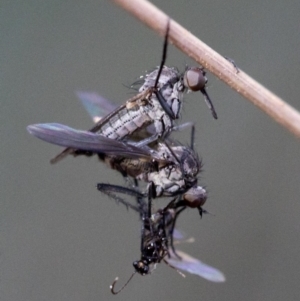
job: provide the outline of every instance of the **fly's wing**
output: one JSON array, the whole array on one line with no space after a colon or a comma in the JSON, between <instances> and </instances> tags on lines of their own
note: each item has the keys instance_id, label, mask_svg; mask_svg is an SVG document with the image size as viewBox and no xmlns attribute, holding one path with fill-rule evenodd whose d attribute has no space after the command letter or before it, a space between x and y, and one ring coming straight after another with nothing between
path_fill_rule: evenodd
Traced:
<instances>
[{"instance_id":1,"label":"fly's wing","mask_svg":"<svg viewBox=\"0 0 300 301\"><path fill-rule=\"evenodd\" d=\"M220 271L208 265L207 265L199 260L181 251L177 250L176 249L176 253L181 257L181 261L178 257L176 257L172 251L173 250L169 250L171 257L169 258L166 256L165 260L172 266L183 271L189 272L189 273L197 275L204 278L205 279L214 282L224 282L225 278L224 274Z\"/></svg>"},{"instance_id":2,"label":"fly's wing","mask_svg":"<svg viewBox=\"0 0 300 301\"><path fill-rule=\"evenodd\" d=\"M97 93L91 92L77 91L79 92L76 92L77 97L79 98L83 106L92 118L94 122L95 123L96 123L105 116L116 109L117 109L117 105L114 104Z\"/></svg>"},{"instance_id":3,"label":"fly's wing","mask_svg":"<svg viewBox=\"0 0 300 301\"><path fill-rule=\"evenodd\" d=\"M150 92L149 88L131 98L125 102L125 104L119 106L115 106L107 100L99 95L94 93L84 92L78 92L78 95L82 102L84 106L92 117L94 121L96 121L95 125L89 129L89 132L95 133L99 131L103 126L105 124L110 121L113 117L123 110L127 109L127 105L131 106L129 107L139 106L139 100L145 98ZM67 156L76 152L76 149L69 147L61 152L49 161L53 164L61 160ZM150 136L146 132L146 137Z\"/></svg>"},{"instance_id":4,"label":"fly's wing","mask_svg":"<svg viewBox=\"0 0 300 301\"><path fill-rule=\"evenodd\" d=\"M111 139L101 135L86 131L78 130L72 128L58 123L47 123L43 124L28 125L27 129L29 133L38 138L47 142L61 146L98 153L102 153L108 155L125 157L130 158L146 158L147 160L156 159L155 154L146 149L135 147L135 146Z\"/></svg>"},{"instance_id":5,"label":"fly's wing","mask_svg":"<svg viewBox=\"0 0 300 301\"><path fill-rule=\"evenodd\" d=\"M96 125L101 119L102 119L118 108L114 103L108 100L97 93L93 92L78 91L76 94L85 109L89 114ZM155 134L155 129L152 123L145 129L141 130L137 136L139 140L145 139L145 138ZM89 130L93 132L93 128ZM145 133L141 132L144 131Z\"/></svg>"},{"instance_id":6,"label":"fly's wing","mask_svg":"<svg viewBox=\"0 0 300 301\"><path fill-rule=\"evenodd\" d=\"M107 109L107 104L110 102L103 98L99 98L95 97L93 106L92 104L90 95L88 96L89 93L85 92L81 92L83 93L87 93L84 95L84 99L83 104L87 109L89 113L91 109L91 116L96 116L99 112L103 111L104 114ZM105 123L109 122L110 119L114 116L120 111L124 110L126 107L126 103L131 101L133 102L140 97L141 92L140 94L133 98L129 100L124 104L118 107L117 107L104 116L99 116L97 117L101 117L95 124L95 125L87 131L94 133L95 133L100 130ZM52 159L50 160L51 164L57 163L57 162L61 160L67 156L75 153L76 149L69 147L65 149L57 155ZM98 108L98 113L94 113L93 110L94 107ZM102 106L103 102L105 104L104 106L105 110L102 110Z\"/></svg>"},{"instance_id":7,"label":"fly's wing","mask_svg":"<svg viewBox=\"0 0 300 301\"><path fill-rule=\"evenodd\" d=\"M172 236L173 234L173 239L177 240L175 241L179 240L183 240L185 236L185 234L181 231L175 228L173 231Z\"/></svg>"}]
</instances>

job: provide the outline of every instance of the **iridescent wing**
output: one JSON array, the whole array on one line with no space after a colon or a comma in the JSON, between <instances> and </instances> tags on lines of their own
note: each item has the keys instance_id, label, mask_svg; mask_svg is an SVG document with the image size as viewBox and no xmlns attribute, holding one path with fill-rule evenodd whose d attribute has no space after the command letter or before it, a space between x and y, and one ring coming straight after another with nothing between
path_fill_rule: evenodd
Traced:
<instances>
[{"instance_id":1,"label":"iridescent wing","mask_svg":"<svg viewBox=\"0 0 300 301\"><path fill-rule=\"evenodd\" d=\"M104 136L87 131L77 130L62 124L54 123L47 123L43 124L39 124L29 125L27 128L28 132L34 136L49 143L81 150L104 154L114 156L119 156L129 158L145 158L149 160L156 159L162 161L156 153L147 149L136 147L132 145L108 138Z\"/></svg>"},{"instance_id":2,"label":"iridescent wing","mask_svg":"<svg viewBox=\"0 0 300 301\"><path fill-rule=\"evenodd\" d=\"M107 115L111 112L117 109L118 106L114 104L100 95L94 92L87 92L80 91L76 92L77 97L79 98L83 106L92 118L94 122L95 123L96 123L105 116Z\"/></svg>"},{"instance_id":3,"label":"iridescent wing","mask_svg":"<svg viewBox=\"0 0 300 301\"><path fill-rule=\"evenodd\" d=\"M88 112L95 124L100 124L104 121L102 119L105 118L118 109L118 106L112 102L103 97L97 93L93 92L86 92L80 91L76 93L77 97L79 98L84 108ZM155 134L155 130L153 124L150 124L146 129L140 130L139 134L134 134L133 136L138 138L138 140L142 140L147 137ZM90 131L94 131L93 127ZM102 120L101 122L98 121Z\"/></svg>"},{"instance_id":4,"label":"iridescent wing","mask_svg":"<svg viewBox=\"0 0 300 301\"><path fill-rule=\"evenodd\" d=\"M127 109L127 105L131 108L142 105L144 104L140 104L140 100L146 97L150 92L150 90L145 90L147 91L142 92L127 100L125 104L121 105L110 111L109 107L114 106L110 102L95 93L93 97L92 93L86 92L80 92L79 96L84 106L90 114L94 120L99 119L92 128L87 131L94 133L98 132L103 126L105 124L109 123L112 118L113 118L121 112ZM56 163L68 155L76 153L76 149L69 147L65 149L52 159L49 161L53 164ZM105 114L104 118L102 114ZM102 116L97 116L101 114ZM104 113L110 112L107 114ZM96 111L94 111L96 107Z\"/></svg>"},{"instance_id":5,"label":"iridescent wing","mask_svg":"<svg viewBox=\"0 0 300 301\"><path fill-rule=\"evenodd\" d=\"M171 257L169 258L166 256L165 260L173 267L189 273L197 275L204 278L205 279L214 282L223 282L225 281L225 277L223 273L217 269L212 267L189 255L181 251L177 250L176 249L176 253L181 257L181 261L178 257L176 257L172 251L173 250L169 250Z\"/></svg>"}]
</instances>

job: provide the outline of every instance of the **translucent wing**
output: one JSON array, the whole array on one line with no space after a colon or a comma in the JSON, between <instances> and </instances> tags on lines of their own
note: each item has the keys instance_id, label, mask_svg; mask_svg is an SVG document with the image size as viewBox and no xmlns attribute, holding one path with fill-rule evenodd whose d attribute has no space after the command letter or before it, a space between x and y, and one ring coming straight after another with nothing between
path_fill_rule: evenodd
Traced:
<instances>
[{"instance_id":1,"label":"translucent wing","mask_svg":"<svg viewBox=\"0 0 300 301\"><path fill-rule=\"evenodd\" d=\"M183 240L185 236L185 235L182 231L178 230L175 228L173 231L172 236L173 234L173 239L177 240L175 241L179 240Z\"/></svg>"},{"instance_id":2,"label":"translucent wing","mask_svg":"<svg viewBox=\"0 0 300 301\"><path fill-rule=\"evenodd\" d=\"M118 109L118 105L117 105L103 97L97 93L93 92L89 92L77 91L76 94L85 109L93 119L94 123L98 123L102 119ZM149 136L155 134L155 129L152 123L146 129L140 130L140 134L133 134L140 140L142 140ZM90 131L95 131L93 127Z\"/></svg>"},{"instance_id":3,"label":"translucent wing","mask_svg":"<svg viewBox=\"0 0 300 301\"><path fill-rule=\"evenodd\" d=\"M108 138L104 136L87 131L77 130L62 124L54 123L47 123L43 124L28 125L27 129L29 133L38 138L47 142L61 146L74 148L76 149L90 151L97 153L102 153L108 155L118 156L130 158L137 158L156 159L155 153L149 150L141 148L115 140Z\"/></svg>"},{"instance_id":4,"label":"translucent wing","mask_svg":"<svg viewBox=\"0 0 300 301\"><path fill-rule=\"evenodd\" d=\"M166 261L172 266L183 271L189 272L189 273L197 275L206 279L207 280L215 282L224 282L225 278L224 274L220 271L183 252L176 249L176 253L181 257L181 260L172 253L171 249L170 251L169 249L171 256L170 258L166 257Z\"/></svg>"},{"instance_id":5,"label":"translucent wing","mask_svg":"<svg viewBox=\"0 0 300 301\"><path fill-rule=\"evenodd\" d=\"M102 118L110 113L115 110L118 106L114 104L100 95L96 93L92 92L88 92L78 91L76 94L80 100L82 104L86 110L92 118L94 122L95 123L96 123Z\"/></svg>"}]
</instances>

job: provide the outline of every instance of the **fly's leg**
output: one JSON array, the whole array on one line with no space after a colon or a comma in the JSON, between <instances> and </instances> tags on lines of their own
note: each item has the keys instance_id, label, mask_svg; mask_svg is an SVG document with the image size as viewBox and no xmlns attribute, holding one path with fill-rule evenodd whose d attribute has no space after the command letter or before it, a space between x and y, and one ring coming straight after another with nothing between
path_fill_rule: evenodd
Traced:
<instances>
[{"instance_id":1,"label":"fly's leg","mask_svg":"<svg viewBox=\"0 0 300 301\"><path fill-rule=\"evenodd\" d=\"M146 203L142 202L144 195L141 193L133 189L127 188L122 186L101 183L97 184L97 189L102 192L116 200L117 202L121 202L123 204L128 208L128 207L140 213L141 221L142 219L141 236L141 245L140 247L142 255L143 253L144 243L144 239L146 234L145 223L149 224L150 232L152 229L151 224L146 207ZM135 206L131 204L123 199L117 196L115 193L119 193L128 195L133 196L137 199L139 206ZM138 184L136 180L136 186Z\"/></svg>"},{"instance_id":2,"label":"fly's leg","mask_svg":"<svg viewBox=\"0 0 300 301\"><path fill-rule=\"evenodd\" d=\"M170 246L173 252L177 258L181 260L181 258L177 253L174 246L174 242L173 235L175 227L176 222L178 217L180 213L186 209L186 206L185 206L176 211L176 212L175 216L172 222L172 224L168 234L169 234L170 238ZM175 198L164 208L164 212L165 212L169 209L177 208L176 198Z\"/></svg>"},{"instance_id":3,"label":"fly's leg","mask_svg":"<svg viewBox=\"0 0 300 301\"><path fill-rule=\"evenodd\" d=\"M190 146L192 150L194 150L195 136L195 128L194 123L191 128L191 142Z\"/></svg>"},{"instance_id":4,"label":"fly's leg","mask_svg":"<svg viewBox=\"0 0 300 301\"><path fill-rule=\"evenodd\" d=\"M148 217L150 220L152 213L152 198L153 200L156 196L156 191L155 186L153 182L150 182L148 185L147 192L148 190Z\"/></svg>"},{"instance_id":5,"label":"fly's leg","mask_svg":"<svg viewBox=\"0 0 300 301\"><path fill-rule=\"evenodd\" d=\"M140 213L140 216L144 208L142 208L142 203L139 204L139 206L135 206L115 194L118 193L123 194L135 197L140 200L145 196L141 193L133 189L128 188L121 186L102 183L98 183L97 185L97 189L101 192L111 197L119 203L121 203L126 206L127 209L130 208Z\"/></svg>"},{"instance_id":6,"label":"fly's leg","mask_svg":"<svg viewBox=\"0 0 300 301\"><path fill-rule=\"evenodd\" d=\"M195 126L193 122L187 122L182 124L174 126L166 133L164 134L163 138L164 140L168 138L171 132L176 131L181 131L187 128L191 128L191 147L193 150L194 142L195 130ZM161 135L162 134L155 134L142 140L138 142L127 141L127 143L133 145L137 147L143 147L152 143L162 138Z\"/></svg>"},{"instance_id":7,"label":"fly's leg","mask_svg":"<svg viewBox=\"0 0 300 301\"><path fill-rule=\"evenodd\" d=\"M161 63L158 71L154 86L154 90L153 92L156 96L160 104L168 116L172 119L176 119L176 117L170 107L168 106L166 101L161 92L157 90L157 87L161 73L165 63L167 54L168 41L170 28L170 19L168 19L167 24L166 32L164 42L162 57Z\"/></svg>"},{"instance_id":8,"label":"fly's leg","mask_svg":"<svg viewBox=\"0 0 300 301\"><path fill-rule=\"evenodd\" d=\"M194 122L188 122L178 125L174 126L172 129L172 131L181 131L186 129L187 128L192 128L194 126Z\"/></svg>"},{"instance_id":9,"label":"fly's leg","mask_svg":"<svg viewBox=\"0 0 300 301\"><path fill-rule=\"evenodd\" d=\"M136 201L140 209L140 216L141 220L143 220L144 212L145 203L144 199L141 195L137 195L136 197ZM134 178L134 189L137 190L138 190L138 180Z\"/></svg>"},{"instance_id":10,"label":"fly's leg","mask_svg":"<svg viewBox=\"0 0 300 301\"><path fill-rule=\"evenodd\" d=\"M176 119L176 117L174 113L170 107L167 103L165 99L160 91L154 91L155 96L156 94L157 99L162 107L163 109L166 113L172 120Z\"/></svg>"},{"instance_id":11,"label":"fly's leg","mask_svg":"<svg viewBox=\"0 0 300 301\"><path fill-rule=\"evenodd\" d=\"M164 261L166 265L175 270L176 270L176 272L184 278L186 277L186 275L180 271L175 267L168 262L164 259L162 260Z\"/></svg>"},{"instance_id":12,"label":"fly's leg","mask_svg":"<svg viewBox=\"0 0 300 301\"><path fill-rule=\"evenodd\" d=\"M127 142L137 147L143 147L152 143L162 138L160 134L156 134L137 142ZM172 127L169 132L165 133L163 137L165 141L166 138L167 139L172 131L180 131L191 126L193 129L194 125L192 122L188 122L177 126Z\"/></svg>"},{"instance_id":13,"label":"fly's leg","mask_svg":"<svg viewBox=\"0 0 300 301\"><path fill-rule=\"evenodd\" d=\"M138 142L128 142L128 143L133 145L137 147L142 147L147 145L153 142L154 142L159 139L159 134L155 134L155 135L149 137L142 140Z\"/></svg>"},{"instance_id":14,"label":"fly's leg","mask_svg":"<svg viewBox=\"0 0 300 301\"><path fill-rule=\"evenodd\" d=\"M153 236L153 229L151 221L152 213L152 198L153 200L156 196L156 191L155 186L153 182L150 182L148 185L148 190L147 188L148 194L148 215L147 217L149 221L149 230L152 236Z\"/></svg>"},{"instance_id":15,"label":"fly's leg","mask_svg":"<svg viewBox=\"0 0 300 301\"><path fill-rule=\"evenodd\" d=\"M178 217L180 213L186 209L186 207L182 207L181 209L177 211L175 217L173 221L172 226L170 230L170 245L173 252L177 258L181 260L182 259L177 253L174 246L173 234L175 227L176 222Z\"/></svg>"},{"instance_id":16,"label":"fly's leg","mask_svg":"<svg viewBox=\"0 0 300 301\"><path fill-rule=\"evenodd\" d=\"M149 221L148 217L146 215L146 211L143 210L141 213L142 224L141 231L141 247L140 245L141 254L143 254L144 248L144 239L146 234L145 225L146 220Z\"/></svg>"},{"instance_id":17,"label":"fly's leg","mask_svg":"<svg viewBox=\"0 0 300 301\"><path fill-rule=\"evenodd\" d=\"M172 129L172 131L181 131L187 128L191 128L191 136L190 147L193 151L194 150L195 134L195 123L193 122L188 122L181 124L177 126L174 126Z\"/></svg>"},{"instance_id":18,"label":"fly's leg","mask_svg":"<svg viewBox=\"0 0 300 301\"><path fill-rule=\"evenodd\" d=\"M163 52L161 62L155 83L154 87L156 88L164 65L166 60L167 53L168 41L170 25L170 19L168 19L167 24L166 32L164 41Z\"/></svg>"}]
</instances>

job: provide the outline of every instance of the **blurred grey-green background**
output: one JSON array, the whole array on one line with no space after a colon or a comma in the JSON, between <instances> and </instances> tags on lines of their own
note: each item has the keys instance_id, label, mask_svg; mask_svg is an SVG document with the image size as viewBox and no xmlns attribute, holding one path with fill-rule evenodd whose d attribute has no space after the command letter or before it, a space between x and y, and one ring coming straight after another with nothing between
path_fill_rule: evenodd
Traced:
<instances>
[{"instance_id":1,"label":"blurred grey-green background","mask_svg":"<svg viewBox=\"0 0 300 301\"><path fill-rule=\"evenodd\" d=\"M215 284L189 274L185 280L164 264L160 264L151 276L136 276L124 291L117 297L110 294L109 286L117 275L121 285L133 271L132 261L139 258L140 225L137 215L100 194L95 188L96 182L124 183L119 175L97 162L96 158L69 158L54 167L48 161L61 149L32 138L25 129L28 124L43 122L60 122L76 128L87 129L93 124L73 93L77 90L95 91L120 104L133 94L126 86L140 75L159 64L163 39L109 1L0 1L0 46L1 127L0 274L0 299L9 301L30 300L168 300L295 300L299 298L300 260L300 172L299 141L288 132L251 104L210 74L208 91L218 112L219 120L213 120L200 94L187 94L181 121L197 121L197 149L204 162L204 171L199 181L209 190L209 199L205 207L211 214L200 219L195 211L189 210L181 216L178 226L188 235L196 238L196 243L180 247L189 253L224 272L227 278L225 284ZM294 0L236 1L210 0L156 2L163 10L219 53L234 59L238 66L296 108L300 110L300 53L300 2ZM186 63L193 64L191 60L171 46L166 63L183 69ZM187 133L183 132L178 138L183 142L188 142Z\"/></svg>"}]
</instances>

